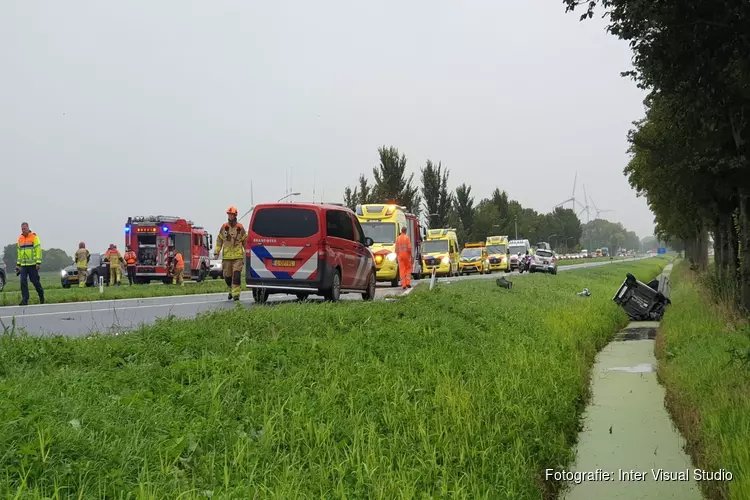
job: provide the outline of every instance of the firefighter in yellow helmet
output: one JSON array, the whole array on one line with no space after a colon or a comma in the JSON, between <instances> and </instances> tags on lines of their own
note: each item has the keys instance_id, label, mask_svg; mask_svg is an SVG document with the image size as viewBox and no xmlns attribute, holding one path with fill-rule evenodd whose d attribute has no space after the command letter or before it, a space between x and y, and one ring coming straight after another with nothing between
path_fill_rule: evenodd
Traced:
<instances>
[{"instance_id":1,"label":"firefighter in yellow helmet","mask_svg":"<svg viewBox=\"0 0 750 500\"><path fill-rule=\"evenodd\" d=\"M214 259L218 259L219 253L222 252L222 264L223 276L227 285L230 290L228 299L238 301L240 297L241 285L241 276L244 264L245 246L247 238L247 233L244 227L237 220L238 211L236 207L232 206L227 211L228 221L221 226L217 239L216 246L214 252Z\"/></svg>"}]
</instances>

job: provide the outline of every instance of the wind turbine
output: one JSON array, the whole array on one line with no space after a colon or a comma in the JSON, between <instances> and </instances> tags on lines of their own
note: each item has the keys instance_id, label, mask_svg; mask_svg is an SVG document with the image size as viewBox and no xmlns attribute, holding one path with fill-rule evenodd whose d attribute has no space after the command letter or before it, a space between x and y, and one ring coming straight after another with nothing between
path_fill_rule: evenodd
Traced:
<instances>
[{"instance_id":1,"label":"wind turbine","mask_svg":"<svg viewBox=\"0 0 750 500\"><path fill-rule=\"evenodd\" d=\"M581 215L585 212L587 216L587 222L590 222L590 212L588 202L588 198L586 193L585 184L583 185L584 193L584 199L586 204L584 205L578 204L582 206L582 210L579 212L578 217L580 218Z\"/></svg>"},{"instance_id":2,"label":"wind turbine","mask_svg":"<svg viewBox=\"0 0 750 500\"><path fill-rule=\"evenodd\" d=\"M595 213L595 219L599 218L601 213L607 212L611 212L614 210L606 209L598 209L593 200L593 198L589 198L593 207L594 207Z\"/></svg>"},{"instance_id":3,"label":"wind turbine","mask_svg":"<svg viewBox=\"0 0 750 500\"><path fill-rule=\"evenodd\" d=\"M554 208L562 207L565 203L572 202L572 209L575 213L576 208L576 204L577 202L575 197L575 193L577 182L577 174L576 172L574 180L574 184L571 198L565 200L557 204Z\"/></svg>"}]
</instances>

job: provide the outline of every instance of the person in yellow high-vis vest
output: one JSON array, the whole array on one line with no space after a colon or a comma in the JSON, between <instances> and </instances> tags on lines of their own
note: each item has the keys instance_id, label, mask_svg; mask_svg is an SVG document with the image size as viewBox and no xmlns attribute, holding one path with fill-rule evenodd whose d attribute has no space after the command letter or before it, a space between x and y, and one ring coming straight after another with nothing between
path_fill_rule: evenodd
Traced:
<instances>
[{"instance_id":1,"label":"person in yellow high-vis vest","mask_svg":"<svg viewBox=\"0 0 750 500\"><path fill-rule=\"evenodd\" d=\"M241 276L244 264L245 250L245 245L247 238L247 233L242 224L238 222L237 217L238 211L236 207L232 206L227 210L228 222L223 224L217 237L217 243L214 252L214 259L218 259L219 252L222 252L222 263L223 275L226 283L230 290L228 298L239 302L241 287Z\"/></svg>"},{"instance_id":2,"label":"person in yellow high-vis vest","mask_svg":"<svg viewBox=\"0 0 750 500\"><path fill-rule=\"evenodd\" d=\"M20 276L20 283L22 299L20 306L28 305L29 295L28 280L31 281L39 297L40 304L44 304L44 291L39 278L39 272L42 262L42 250L39 238L36 234L30 231L29 226L27 222L23 222L21 226L21 234L18 239L17 246L17 251L16 274Z\"/></svg>"}]
</instances>

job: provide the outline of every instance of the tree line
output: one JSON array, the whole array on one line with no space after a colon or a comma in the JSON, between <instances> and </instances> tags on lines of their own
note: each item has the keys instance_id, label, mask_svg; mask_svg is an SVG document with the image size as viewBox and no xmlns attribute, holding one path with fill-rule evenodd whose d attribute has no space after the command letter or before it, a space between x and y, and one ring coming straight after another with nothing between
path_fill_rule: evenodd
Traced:
<instances>
[{"instance_id":1,"label":"tree line","mask_svg":"<svg viewBox=\"0 0 750 500\"><path fill-rule=\"evenodd\" d=\"M73 262L73 258L60 249L56 248L43 249L43 260L40 270L41 272L59 271ZM10 270L15 268L17 256L17 243L12 243L3 247L3 261Z\"/></svg>"},{"instance_id":2,"label":"tree line","mask_svg":"<svg viewBox=\"0 0 750 500\"><path fill-rule=\"evenodd\" d=\"M373 169L372 179L361 173L357 185L346 187L344 194L344 204L354 210L358 204L393 202L406 207L408 211L417 215L432 228L455 227L460 242L484 241L489 235L507 235L512 238L528 239L532 244L542 241L548 242L558 251L580 250L586 243L584 228L591 227L587 237L591 245L632 248L639 248L638 236L619 225L601 219L593 220L583 227L578 216L572 209L559 207L548 213L540 213L533 209L521 205L518 201L510 199L506 191L496 188L489 197L477 201L473 195L471 186L464 183L451 190L449 186L450 171L440 162L435 163L428 159L421 169L419 183L415 179L413 174L406 175L407 159L397 148L384 146L378 149L379 165Z\"/></svg>"},{"instance_id":3,"label":"tree line","mask_svg":"<svg viewBox=\"0 0 750 500\"><path fill-rule=\"evenodd\" d=\"M737 304L750 311L750 226L748 222L750 187L750 41L750 2L737 0L673 0L661 2L645 2L638 0L594 0L586 3L581 20L592 17L597 5L607 11L609 33L629 42L634 54L634 69L622 74L632 78L640 88L647 90L645 118L635 123L628 136L631 158L625 170L630 183L646 199L655 216L656 232L660 238L682 246L695 269L711 271L735 294ZM708 267L709 235L713 240L715 266ZM582 4L577 0L564 0L568 12Z\"/></svg>"}]
</instances>

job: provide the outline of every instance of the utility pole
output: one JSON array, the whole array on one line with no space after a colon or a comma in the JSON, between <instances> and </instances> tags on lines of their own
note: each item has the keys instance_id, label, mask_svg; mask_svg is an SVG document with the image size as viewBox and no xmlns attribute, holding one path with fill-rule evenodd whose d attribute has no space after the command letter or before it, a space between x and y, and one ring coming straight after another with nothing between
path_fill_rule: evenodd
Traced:
<instances>
[{"instance_id":1,"label":"utility pole","mask_svg":"<svg viewBox=\"0 0 750 500\"><path fill-rule=\"evenodd\" d=\"M518 239L517 222L517 215L514 215L515 234L515 238L516 240Z\"/></svg>"}]
</instances>

